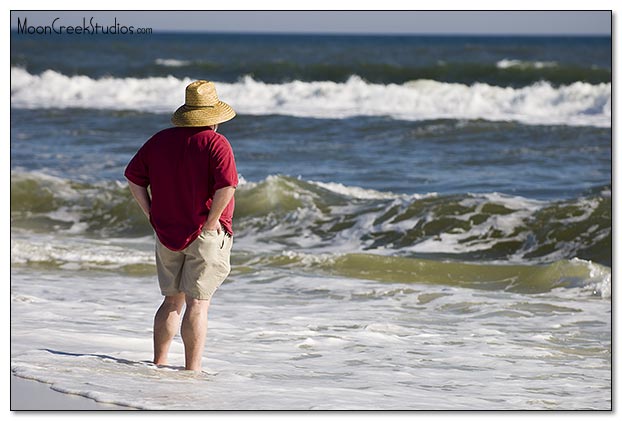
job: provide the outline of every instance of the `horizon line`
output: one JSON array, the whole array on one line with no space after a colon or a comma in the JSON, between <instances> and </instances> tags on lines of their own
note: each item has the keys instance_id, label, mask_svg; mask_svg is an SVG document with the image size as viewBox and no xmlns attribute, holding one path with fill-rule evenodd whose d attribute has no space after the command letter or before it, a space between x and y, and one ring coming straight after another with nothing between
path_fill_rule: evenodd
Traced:
<instances>
[{"instance_id":1,"label":"horizon line","mask_svg":"<svg viewBox=\"0 0 622 421\"><path fill-rule=\"evenodd\" d=\"M544 33L536 32L532 33L512 32L485 32L481 33L471 32L363 32L306 31L272 30L267 31L259 30L216 30L212 31L208 30L192 29L187 30L181 29L162 29L152 28L153 33L142 35L147 36L161 34L201 34L244 35L286 35L303 36L307 35L326 36L421 36L431 37L433 36L486 37L504 36L511 37L605 37L612 38L611 33L580 32L576 33L569 32L549 33ZM67 36L82 36L86 37L96 35L105 35L103 34L61 34ZM19 34L26 36L51 36L60 34ZM17 32L17 26L10 26L11 33ZM126 36L136 36L136 34L123 34Z\"/></svg>"}]
</instances>

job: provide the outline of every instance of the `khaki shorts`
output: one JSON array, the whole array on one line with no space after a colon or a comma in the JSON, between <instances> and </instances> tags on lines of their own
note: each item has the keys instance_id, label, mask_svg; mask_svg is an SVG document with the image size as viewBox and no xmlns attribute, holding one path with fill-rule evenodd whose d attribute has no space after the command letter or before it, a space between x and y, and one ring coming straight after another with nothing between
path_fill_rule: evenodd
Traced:
<instances>
[{"instance_id":1,"label":"khaki shorts","mask_svg":"<svg viewBox=\"0 0 622 421\"><path fill-rule=\"evenodd\" d=\"M206 300L211 299L213 294L226 278L230 272L230 255L233 239L221 229L220 234L215 231L203 230L197 238L182 251L173 251L162 245L156 234L156 262L159 284L162 295L167 296L177 295L182 292L196 299Z\"/></svg>"}]
</instances>

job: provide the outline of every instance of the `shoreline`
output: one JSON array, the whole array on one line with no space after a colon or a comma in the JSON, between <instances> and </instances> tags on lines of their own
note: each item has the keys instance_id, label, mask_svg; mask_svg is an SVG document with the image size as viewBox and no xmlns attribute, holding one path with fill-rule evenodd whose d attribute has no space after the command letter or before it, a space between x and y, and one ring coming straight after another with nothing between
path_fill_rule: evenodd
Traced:
<instances>
[{"instance_id":1,"label":"shoreline","mask_svg":"<svg viewBox=\"0 0 622 421\"><path fill-rule=\"evenodd\" d=\"M121 411L136 410L134 408L112 404L101 403L87 397L59 392L52 389L50 384L45 383L30 379L21 378L11 373L10 394L10 411Z\"/></svg>"}]
</instances>

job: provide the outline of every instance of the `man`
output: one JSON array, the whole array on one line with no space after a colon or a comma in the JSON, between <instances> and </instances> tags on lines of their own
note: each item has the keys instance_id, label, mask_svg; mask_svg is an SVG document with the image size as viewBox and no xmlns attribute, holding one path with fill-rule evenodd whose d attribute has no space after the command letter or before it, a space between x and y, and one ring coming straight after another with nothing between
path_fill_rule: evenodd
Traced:
<instances>
[{"instance_id":1,"label":"man","mask_svg":"<svg viewBox=\"0 0 622 421\"><path fill-rule=\"evenodd\" d=\"M232 218L234 210L234 194L238 179L234 156L228 140L216 131L219 124L232 119L236 114L229 105L219 100L213 83L200 80L187 85L184 105L176 110L171 120L175 127L159 131L143 145L129 163L125 171L131 193L149 220L156 233L156 262L159 285L164 299L154 318L154 364L166 366L168 350L178 329L184 303L186 307L181 324L181 334L185 350L185 366L187 370L200 371L207 330L208 307L213 294L230 272L230 252L232 244Z\"/></svg>"}]
</instances>

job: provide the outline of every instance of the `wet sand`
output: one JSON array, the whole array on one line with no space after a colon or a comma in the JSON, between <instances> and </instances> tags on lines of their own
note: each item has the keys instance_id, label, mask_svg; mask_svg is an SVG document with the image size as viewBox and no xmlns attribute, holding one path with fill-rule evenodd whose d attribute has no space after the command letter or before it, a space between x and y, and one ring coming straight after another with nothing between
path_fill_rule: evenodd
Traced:
<instances>
[{"instance_id":1,"label":"wet sand","mask_svg":"<svg viewBox=\"0 0 622 421\"><path fill-rule=\"evenodd\" d=\"M99 403L89 398L58 392L52 389L49 384L21 378L11 374L11 404L10 409L13 411L48 411L46 410L59 411L65 410L74 411L88 411L111 410L124 411L133 409L127 407L109 404Z\"/></svg>"}]
</instances>

